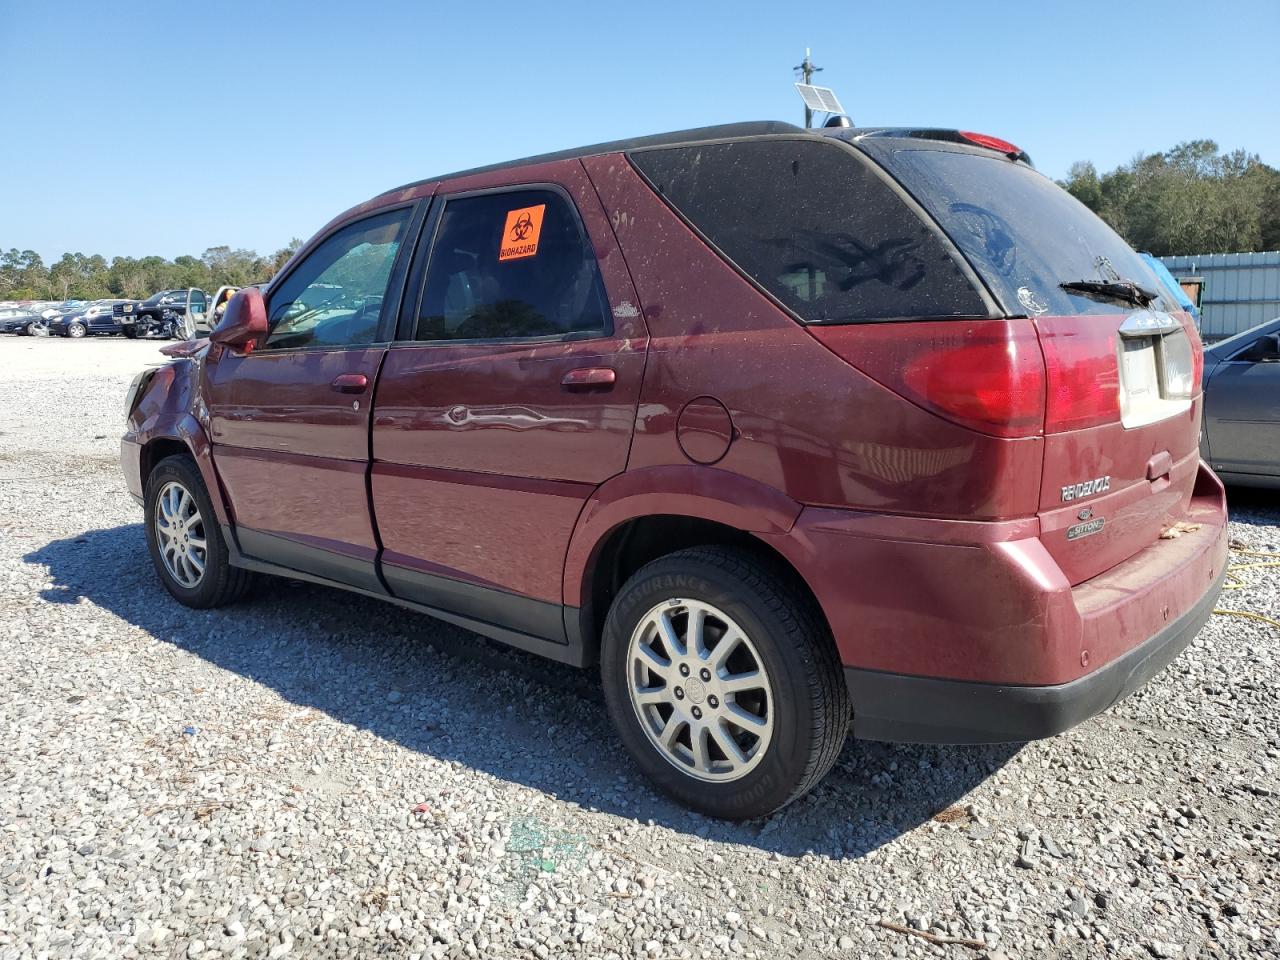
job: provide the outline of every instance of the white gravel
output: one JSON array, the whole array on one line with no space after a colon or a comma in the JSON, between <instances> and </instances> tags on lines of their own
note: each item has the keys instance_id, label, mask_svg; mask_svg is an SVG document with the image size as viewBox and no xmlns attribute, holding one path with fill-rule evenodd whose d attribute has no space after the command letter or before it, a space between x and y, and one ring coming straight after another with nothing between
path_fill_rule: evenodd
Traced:
<instances>
[{"instance_id":1,"label":"white gravel","mask_svg":"<svg viewBox=\"0 0 1280 960\"><path fill-rule=\"evenodd\" d=\"M766 821L734 827L692 815L653 794L619 750L593 679L370 600L281 580L243 606L201 614L182 609L162 591L147 560L138 507L126 496L116 460L124 391L135 368L159 358L154 342L1 339L0 359L0 958L187 957L761 957L1244 957L1280 953L1280 844L1277 839L1280 739L1276 630L1256 621L1217 616L1173 667L1116 709L1051 742L993 748L933 748L850 743L834 773L809 797ZM1276 497L1244 496L1231 528L1235 545L1280 552ZM1222 605L1277 616L1280 567L1241 571L1249 588L1223 595ZM941 945L877 926L881 920L987 945Z\"/></svg>"}]
</instances>

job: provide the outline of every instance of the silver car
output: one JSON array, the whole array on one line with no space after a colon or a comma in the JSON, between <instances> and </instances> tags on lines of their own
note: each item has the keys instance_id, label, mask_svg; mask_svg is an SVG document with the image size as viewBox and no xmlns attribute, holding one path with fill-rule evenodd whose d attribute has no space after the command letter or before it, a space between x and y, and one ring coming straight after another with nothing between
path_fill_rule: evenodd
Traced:
<instances>
[{"instance_id":1,"label":"silver car","mask_svg":"<svg viewBox=\"0 0 1280 960\"><path fill-rule=\"evenodd\" d=\"M1205 348L1203 373L1204 407L1201 455L1226 482L1240 485L1280 488L1280 317Z\"/></svg>"}]
</instances>

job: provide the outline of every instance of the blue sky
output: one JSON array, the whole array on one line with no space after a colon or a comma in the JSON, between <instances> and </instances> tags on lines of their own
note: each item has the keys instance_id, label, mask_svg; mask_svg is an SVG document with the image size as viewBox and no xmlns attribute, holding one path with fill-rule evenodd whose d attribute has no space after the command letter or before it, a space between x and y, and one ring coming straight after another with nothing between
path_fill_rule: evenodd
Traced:
<instances>
[{"instance_id":1,"label":"blue sky","mask_svg":"<svg viewBox=\"0 0 1280 960\"><path fill-rule=\"evenodd\" d=\"M1227 148L1245 148L1280 167L1280 74L1275 67L1280 0L1203 3L1072 2L714 3L353 2L77 2L0 0L0 54L4 149L0 151L0 248L33 248L50 262L65 252L172 256L222 244L271 252L295 236L306 237L339 211L389 187L449 170L592 142L739 119L802 119L791 70L808 47L858 124L929 124L991 132L1027 148L1043 172L1060 178L1075 159L1093 159L1101 170L1193 137L1211 137Z\"/></svg>"}]
</instances>

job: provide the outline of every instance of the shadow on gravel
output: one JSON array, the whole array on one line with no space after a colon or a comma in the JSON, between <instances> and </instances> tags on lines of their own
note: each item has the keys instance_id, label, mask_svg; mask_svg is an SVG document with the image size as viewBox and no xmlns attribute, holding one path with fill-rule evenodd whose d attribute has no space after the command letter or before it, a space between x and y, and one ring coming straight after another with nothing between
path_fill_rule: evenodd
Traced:
<instances>
[{"instance_id":1,"label":"shadow on gravel","mask_svg":"<svg viewBox=\"0 0 1280 960\"><path fill-rule=\"evenodd\" d=\"M730 825L691 813L655 793L632 767L613 734L594 672L573 670L490 642L474 634L369 598L286 580L270 579L259 597L220 611L190 611L174 602L155 579L140 523L54 541L25 555L26 562L47 566L54 582L42 597L55 604L87 601L212 664L272 688L291 703L314 708L406 748L528 786L568 802L710 838L790 855L812 852L836 858L859 858L952 806L1017 753L1018 745L979 747L928 747L849 741L834 770L813 793L768 820ZM191 718L174 716L175 730ZM957 809L943 817L964 817Z\"/></svg>"}]
</instances>

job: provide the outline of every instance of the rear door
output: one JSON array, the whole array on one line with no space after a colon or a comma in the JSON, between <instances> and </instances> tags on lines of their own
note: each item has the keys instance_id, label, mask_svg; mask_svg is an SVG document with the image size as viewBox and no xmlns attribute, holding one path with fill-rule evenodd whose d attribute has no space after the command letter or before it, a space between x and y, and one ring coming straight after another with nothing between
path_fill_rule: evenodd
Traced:
<instances>
[{"instance_id":1,"label":"rear door","mask_svg":"<svg viewBox=\"0 0 1280 960\"><path fill-rule=\"evenodd\" d=\"M390 348L378 385L373 432L372 496L383 545L382 573L395 595L562 643L562 572L568 541L581 508L597 485L626 468L647 343L634 292L602 209L579 161L564 161L525 171L524 183L469 189L476 181L443 185L432 218L433 242L422 242L411 285L415 293L402 322L401 341Z\"/></svg>"},{"instance_id":2,"label":"rear door","mask_svg":"<svg viewBox=\"0 0 1280 960\"><path fill-rule=\"evenodd\" d=\"M270 331L263 345L246 354L215 348L210 353L205 372L214 463L230 501L241 548L250 556L372 590L382 591L375 568L378 547L368 506L369 423L373 386L394 325L408 259L407 242L419 220L413 205L406 205L339 226L319 243L267 292Z\"/></svg>"},{"instance_id":3,"label":"rear door","mask_svg":"<svg viewBox=\"0 0 1280 960\"><path fill-rule=\"evenodd\" d=\"M1044 358L1047 388L1039 520L1043 544L1073 584L1089 579L1147 547L1186 512L1198 469L1201 346L1194 325L1141 259L1112 229L1057 185L1028 166L994 151L954 145L897 140L868 148L933 214L1011 316L1028 316L1034 323ZM1156 296L1147 306L1109 294L1063 289L1062 283L1120 281L1132 280Z\"/></svg>"}]
</instances>

